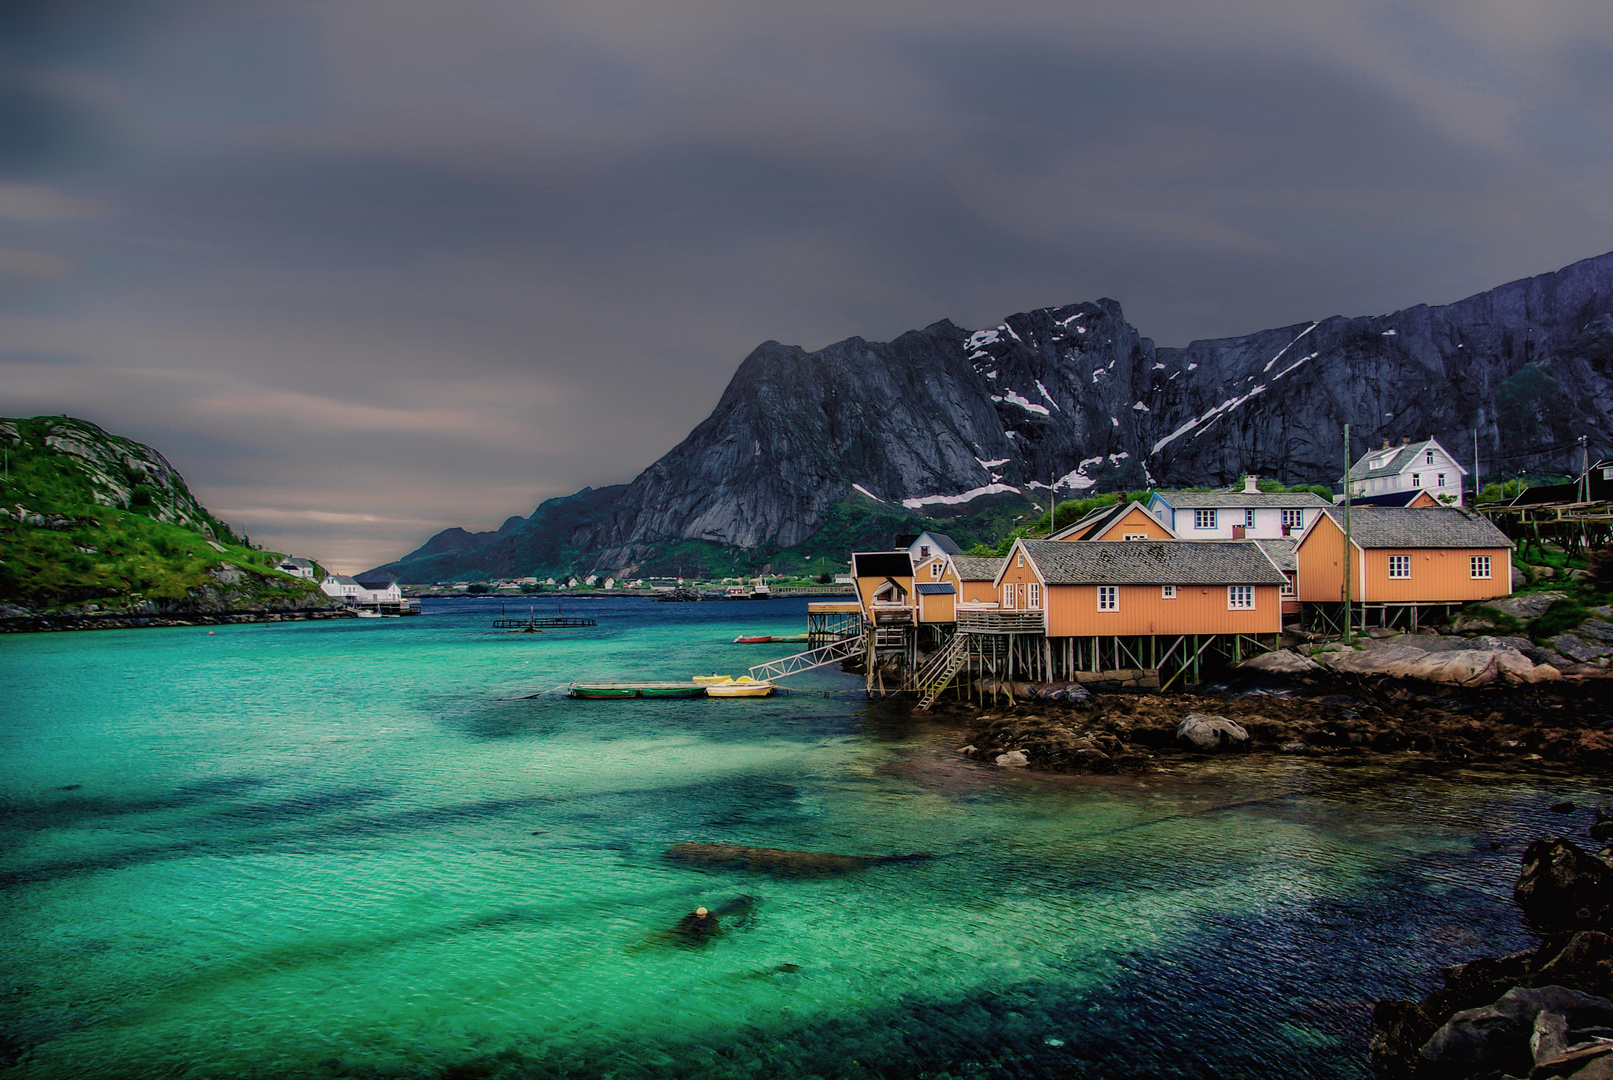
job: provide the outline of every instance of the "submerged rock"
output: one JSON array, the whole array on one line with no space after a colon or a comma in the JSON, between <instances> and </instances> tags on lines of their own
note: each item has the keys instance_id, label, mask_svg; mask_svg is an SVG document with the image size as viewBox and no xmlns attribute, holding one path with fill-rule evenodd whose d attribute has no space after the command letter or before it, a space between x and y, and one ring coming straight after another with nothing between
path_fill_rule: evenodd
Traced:
<instances>
[{"instance_id":1,"label":"submerged rock","mask_svg":"<svg viewBox=\"0 0 1613 1080\"><path fill-rule=\"evenodd\" d=\"M693 865L755 870L787 876L831 875L850 872L881 864L926 859L932 857L926 853L889 856L866 856L787 850L701 842L681 842L671 846L663 854L667 860Z\"/></svg>"},{"instance_id":2,"label":"submerged rock","mask_svg":"<svg viewBox=\"0 0 1613 1080\"><path fill-rule=\"evenodd\" d=\"M1217 716L1201 713L1192 713L1183 719L1176 731L1176 740L1184 741L1201 750L1213 750L1243 746L1249 742L1249 733L1244 727L1223 716Z\"/></svg>"}]
</instances>

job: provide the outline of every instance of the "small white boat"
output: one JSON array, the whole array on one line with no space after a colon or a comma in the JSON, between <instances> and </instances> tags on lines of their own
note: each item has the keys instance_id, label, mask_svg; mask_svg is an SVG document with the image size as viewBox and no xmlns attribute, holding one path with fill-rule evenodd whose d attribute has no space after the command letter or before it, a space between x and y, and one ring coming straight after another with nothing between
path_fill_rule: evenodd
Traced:
<instances>
[{"instance_id":1,"label":"small white boat","mask_svg":"<svg viewBox=\"0 0 1613 1080\"><path fill-rule=\"evenodd\" d=\"M382 618L383 616L381 612L361 608L356 610L357 617L362 618Z\"/></svg>"},{"instance_id":2,"label":"small white boat","mask_svg":"<svg viewBox=\"0 0 1613 1080\"><path fill-rule=\"evenodd\" d=\"M728 682L706 685L706 693L708 697L762 697L769 696L775 688L770 681L756 681L747 676L743 676L739 679Z\"/></svg>"}]
</instances>

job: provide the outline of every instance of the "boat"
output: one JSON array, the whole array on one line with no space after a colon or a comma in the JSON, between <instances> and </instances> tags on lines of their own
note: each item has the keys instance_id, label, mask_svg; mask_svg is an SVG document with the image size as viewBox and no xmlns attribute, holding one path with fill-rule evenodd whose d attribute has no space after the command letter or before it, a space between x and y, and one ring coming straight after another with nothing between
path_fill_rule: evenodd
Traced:
<instances>
[{"instance_id":1,"label":"boat","mask_svg":"<svg viewBox=\"0 0 1613 1080\"><path fill-rule=\"evenodd\" d=\"M357 608L354 613L360 618L379 618L383 617L380 611L373 611L363 608Z\"/></svg>"},{"instance_id":2,"label":"boat","mask_svg":"<svg viewBox=\"0 0 1613 1080\"><path fill-rule=\"evenodd\" d=\"M636 698L692 698L705 696L707 688L703 685L680 682L602 682L596 683L574 682L569 691L573 698L602 700Z\"/></svg>"},{"instance_id":3,"label":"boat","mask_svg":"<svg viewBox=\"0 0 1613 1080\"><path fill-rule=\"evenodd\" d=\"M692 681L696 683L709 685L713 684L726 683L734 681L731 676L713 673L709 675L698 675L693 677Z\"/></svg>"},{"instance_id":4,"label":"boat","mask_svg":"<svg viewBox=\"0 0 1613 1080\"><path fill-rule=\"evenodd\" d=\"M768 643L775 640L771 635L746 636L742 635L735 638L733 643L749 644Z\"/></svg>"},{"instance_id":5,"label":"boat","mask_svg":"<svg viewBox=\"0 0 1613 1080\"><path fill-rule=\"evenodd\" d=\"M731 682L713 685L706 687L707 696L728 698L749 697L764 697L773 693L774 687L771 682L753 680L747 675Z\"/></svg>"}]
</instances>

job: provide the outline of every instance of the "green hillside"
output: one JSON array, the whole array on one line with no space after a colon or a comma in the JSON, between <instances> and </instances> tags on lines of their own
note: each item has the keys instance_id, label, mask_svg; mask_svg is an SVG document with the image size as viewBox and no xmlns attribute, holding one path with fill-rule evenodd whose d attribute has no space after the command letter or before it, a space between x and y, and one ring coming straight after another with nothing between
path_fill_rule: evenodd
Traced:
<instances>
[{"instance_id":1,"label":"green hillside","mask_svg":"<svg viewBox=\"0 0 1613 1080\"><path fill-rule=\"evenodd\" d=\"M77 419L56 416L0 420L0 604L42 613L67 610L212 611L323 606L326 598L313 583L272 570L280 555L251 549L195 500L177 471L156 450Z\"/></svg>"}]
</instances>

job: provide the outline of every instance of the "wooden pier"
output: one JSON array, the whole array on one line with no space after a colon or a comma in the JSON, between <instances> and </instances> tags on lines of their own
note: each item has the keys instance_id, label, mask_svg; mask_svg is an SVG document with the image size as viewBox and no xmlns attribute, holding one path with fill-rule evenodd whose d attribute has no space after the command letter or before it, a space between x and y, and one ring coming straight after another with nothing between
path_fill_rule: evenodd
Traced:
<instances>
[{"instance_id":1,"label":"wooden pier","mask_svg":"<svg viewBox=\"0 0 1613 1080\"><path fill-rule=\"evenodd\" d=\"M492 628L514 631L533 632L552 629L577 629L597 626L597 620L592 618L555 616L553 617L531 617L524 619L499 618L492 623Z\"/></svg>"}]
</instances>

